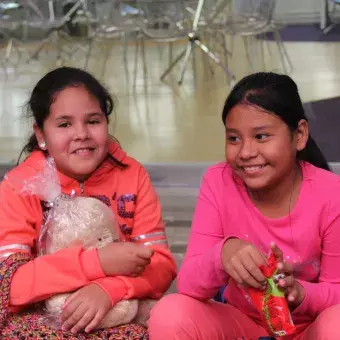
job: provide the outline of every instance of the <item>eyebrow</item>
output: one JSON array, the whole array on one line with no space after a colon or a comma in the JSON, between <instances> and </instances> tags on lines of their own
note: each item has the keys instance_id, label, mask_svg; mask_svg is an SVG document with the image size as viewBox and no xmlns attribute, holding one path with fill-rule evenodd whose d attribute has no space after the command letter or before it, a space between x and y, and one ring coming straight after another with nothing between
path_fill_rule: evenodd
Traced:
<instances>
[{"instance_id":1,"label":"eyebrow","mask_svg":"<svg viewBox=\"0 0 340 340\"><path fill-rule=\"evenodd\" d=\"M74 118L75 117L67 115L63 115L61 116L56 118L56 120L70 120ZM91 118L96 116L100 116L104 114L100 112L95 112L87 114L87 118Z\"/></svg>"},{"instance_id":2,"label":"eyebrow","mask_svg":"<svg viewBox=\"0 0 340 340\"><path fill-rule=\"evenodd\" d=\"M273 128L273 125L265 125L261 126L258 126L253 128L252 130L256 131L260 131ZM231 133L240 133L240 131L236 129L232 128L226 128L226 132Z\"/></svg>"}]
</instances>

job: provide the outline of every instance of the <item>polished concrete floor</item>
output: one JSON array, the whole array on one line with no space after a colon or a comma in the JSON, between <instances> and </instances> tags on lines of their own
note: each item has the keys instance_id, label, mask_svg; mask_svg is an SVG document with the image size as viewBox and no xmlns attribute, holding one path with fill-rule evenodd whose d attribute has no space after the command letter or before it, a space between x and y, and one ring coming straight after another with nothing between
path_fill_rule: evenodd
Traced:
<instances>
[{"instance_id":1,"label":"polished concrete floor","mask_svg":"<svg viewBox=\"0 0 340 340\"><path fill-rule=\"evenodd\" d=\"M116 114L116 121L112 123L112 130L128 153L145 163L156 163L215 162L224 158L224 134L220 116L224 101L229 91L227 79L220 67L208 63L200 51L195 54L194 63L190 64L182 86L177 86L178 68L162 83L159 77L167 67L169 58L168 45L146 42L145 47L146 72L144 71L142 54L138 53L138 66L136 80L134 83L135 55L135 44L129 41L127 57L128 79L125 75L122 48L118 41L93 44L88 66L88 70L101 79L115 96L117 101ZM24 118L24 106L34 85L41 76L56 66L56 58L55 45L51 44L43 49L37 60L25 63L26 51L33 52L37 45L19 46L23 51L23 58L16 70L9 68L6 76L4 70L0 68L1 81L0 122L0 161L11 161L16 159L24 140L31 128L31 122ZM340 43L336 42L321 43L317 42L290 42L285 45L295 68L289 73L299 85L301 95L304 101L318 100L338 96L340 92L340 68L339 63ZM229 60L229 66L238 79L251 72L242 41L236 40L233 55ZM263 60L258 52L257 70L267 70L282 71L275 42L268 42L265 51L270 48L273 55L267 54ZM83 44L84 50L79 50L71 56L64 54L64 64L83 67L87 45ZM174 57L185 45L183 41L174 44L173 53ZM15 63L17 55L14 53L10 60ZM106 52L109 57L104 68ZM5 53L3 48L0 53Z\"/></svg>"}]
</instances>

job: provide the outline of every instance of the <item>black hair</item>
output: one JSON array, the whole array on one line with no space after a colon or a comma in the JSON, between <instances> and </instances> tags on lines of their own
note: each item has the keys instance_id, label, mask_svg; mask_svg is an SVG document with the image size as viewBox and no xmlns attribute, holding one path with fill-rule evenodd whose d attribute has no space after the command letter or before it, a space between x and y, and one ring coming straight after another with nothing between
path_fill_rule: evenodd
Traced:
<instances>
[{"instance_id":1,"label":"black hair","mask_svg":"<svg viewBox=\"0 0 340 340\"><path fill-rule=\"evenodd\" d=\"M297 129L300 120L308 120L305 114L303 106L296 83L287 75L282 75L270 72L261 72L249 75L245 77L237 83L230 93L225 103L222 115L223 124L225 124L227 116L231 109L237 105L243 103L247 103L261 108L268 112L272 112L282 119L288 126L292 133ZM297 152L297 159L301 161L305 161L310 163L317 167L330 171L331 170L323 154L316 143L310 135L309 136L305 149Z\"/></svg>"},{"instance_id":2,"label":"black hair","mask_svg":"<svg viewBox=\"0 0 340 340\"><path fill-rule=\"evenodd\" d=\"M26 106L28 118L33 118L39 129L43 129L43 125L50 113L50 108L56 97L59 92L66 88L73 87L83 87L97 99L101 108L107 119L109 122L109 117L113 111L114 107L114 102L108 90L95 78L89 73L81 69L69 67L61 67L51 71L41 78L32 91L31 96ZM34 132L29 138L21 153L20 152L19 161L23 153L30 153L35 150L40 150L37 139ZM121 167L126 167L126 165L111 155L110 154L110 159L117 165Z\"/></svg>"}]
</instances>

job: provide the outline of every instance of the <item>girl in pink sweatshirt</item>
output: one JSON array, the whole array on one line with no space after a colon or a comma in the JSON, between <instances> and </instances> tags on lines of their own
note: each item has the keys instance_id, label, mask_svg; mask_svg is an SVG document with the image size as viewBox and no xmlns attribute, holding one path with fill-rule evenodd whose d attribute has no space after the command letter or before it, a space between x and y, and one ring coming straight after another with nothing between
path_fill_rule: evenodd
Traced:
<instances>
[{"instance_id":1,"label":"girl in pink sweatshirt","mask_svg":"<svg viewBox=\"0 0 340 340\"><path fill-rule=\"evenodd\" d=\"M292 336L284 338L309 340L316 339L339 339L339 331L337 327L340 319L340 178L331 172L324 157L309 133L308 125L296 84L288 76L271 73L258 73L246 77L235 86L226 101L222 116L226 131L226 161L208 169L203 178L195 212L186 256L178 277L178 295L165 296L153 310L149 324L150 340L167 339L191 340L195 339L210 340L235 339L239 338L254 339L269 336L259 314L244 293L248 286L264 290L266 279L258 267L266 264L266 256L272 249L278 260L278 269L286 275L276 284L285 294L296 330ZM227 304L217 303L211 299L225 286L224 295Z\"/></svg>"}]
</instances>

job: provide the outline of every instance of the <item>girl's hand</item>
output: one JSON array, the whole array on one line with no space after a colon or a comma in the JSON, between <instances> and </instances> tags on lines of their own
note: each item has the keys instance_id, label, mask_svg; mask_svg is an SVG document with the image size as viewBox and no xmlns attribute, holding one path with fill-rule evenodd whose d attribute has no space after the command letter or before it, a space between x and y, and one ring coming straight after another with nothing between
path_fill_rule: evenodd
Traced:
<instances>
[{"instance_id":1,"label":"girl's hand","mask_svg":"<svg viewBox=\"0 0 340 340\"><path fill-rule=\"evenodd\" d=\"M278 262L278 270L279 274L284 274L284 278L278 278L277 283L278 286L283 292L284 290L289 306L293 309L297 307L301 304L304 299L305 295L305 290L302 285L296 281L293 275L293 267L291 263L284 262L283 257L283 253L279 247L273 243L271 245L272 250L276 257Z\"/></svg>"},{"instance_id":2,"label":"girl's hand","mask_svg":"<svg viewBox=\"0 0 340 340\"><path fill-rule=\"evenodd\" d=\"M267 263L264 257L261 253L255 246L245 241L238 239L228 239L223 246L221 256L223 265L225 270L238 284L243 285L245 284L255 288L265 289L266 278L258 267Z\"/></svg>"},{"instance_id":3,"label":"girl's hand","mask_svg":"<svg viewBox=\"0 0 340 340\"><path fill-rule=\"evenodd\" d=\"M104 272L107 276L115 276L119 275L136 277L142 273L145 270L146 266L150 264L152 256L154 252L153 249L145 247L129 242L116 242L108 245L98 250L98 255L102 268Z\"/></svg>"},{"instance_id":4,"label":"girl's hand","mask_svg":"<svg viewBox=\"0 0 340 340\"><path fill-rule=\"evenodd\" d=\"M71 330L74 334L84 329L87 334L97 327L107 313L112 307L111 299L101 287L92 283L80 289L68 298L63 306L63 309L61 317L63 323L62 328L63 331L67 331Z\"/></svg>"}]
</instances>

